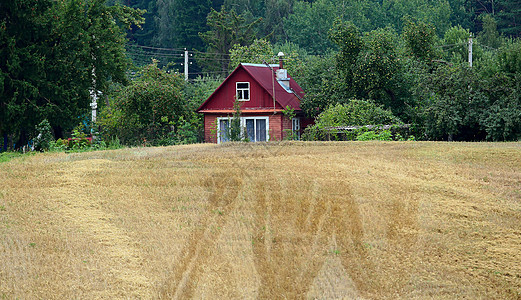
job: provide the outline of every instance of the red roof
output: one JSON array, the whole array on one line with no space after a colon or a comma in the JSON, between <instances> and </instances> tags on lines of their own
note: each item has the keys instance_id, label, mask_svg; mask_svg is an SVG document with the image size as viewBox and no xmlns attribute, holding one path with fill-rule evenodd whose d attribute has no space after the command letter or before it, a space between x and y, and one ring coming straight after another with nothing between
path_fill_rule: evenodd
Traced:
<instances>
[{"instance_id":1,"label":"red roof","mask_svg":"<svg viewBox=\"0 0 521 300\"><path fill-rule=\"evenodd\" d=\"M209 101L225 86L229 78L240 69L244 69L272 98L275 91L275 101L283 107L291 106L296 111L301 110L300 105L300 99L305 95L303 90L288 74L290 88L289 90L285 89L276 79L275 73L279 69L279 65L270 65L270 67L264 64L240 64L224 81L201 106L196 110L200 112L204 112L204 108ZM275 88L273 90L273 83L275 84ZM205 112L210 112L209 110Z\"/></svg>"}]
</instances>

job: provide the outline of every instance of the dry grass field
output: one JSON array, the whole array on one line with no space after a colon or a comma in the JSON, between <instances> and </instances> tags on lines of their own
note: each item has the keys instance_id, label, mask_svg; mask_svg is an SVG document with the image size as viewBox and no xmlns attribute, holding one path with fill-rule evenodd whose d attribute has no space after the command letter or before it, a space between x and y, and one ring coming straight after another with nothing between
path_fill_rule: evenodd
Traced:
<instances>
[{"instance_id":1,"label":"dry grass field","mask_svg":"<svg viewBox=\"0 0 521 300\"><path fill-rule=\"evenodd\" d=\"M352 142L314 143L295 142L274 144L193 145L156 148L137 148L85 153L50 153L18 158L0 164L0 299L113 299L117 298L172 299L521 299L521 143Z\"/></svg>"}]
</instances>

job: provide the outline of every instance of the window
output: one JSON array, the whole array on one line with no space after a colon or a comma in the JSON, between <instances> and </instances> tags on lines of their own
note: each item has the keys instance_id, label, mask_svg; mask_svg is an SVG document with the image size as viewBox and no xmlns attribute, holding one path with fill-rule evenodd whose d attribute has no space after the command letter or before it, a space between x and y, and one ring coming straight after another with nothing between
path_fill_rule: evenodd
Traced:
<instances>
[{"instance_id":1,"label":"window","mask_svg":"<svg viewBox=\"0 0 521 300\"><path fill-rule=\"evenodd\" d=\"M237 82L236 85L236 96L237 100L242 101L249 101L250 99L250 86L249 82Z\"/></svg>"},{"instance_id":2,"label":"window","mask_svg":"<svg viewBox=\"0 0 521 300\"><path fill-rule=\"evenodd\" d=\"M229 136L230 120L227 118L219 118L218 123L218 133L217 131L218 137L218 143L221 143L229 141Z\"/></svg>"},{"instance_id":3,"label":"window","mask_svg":"<svg viewBox=\"0 0 521 300\"><path fill-rule=\"evenodd\" d=\"M268 139L267 133L268 121L268 117L258 117L254 118L243 118L242 123L244 123L245 131L245 136L247 136L248 140L252 142L267 141Z\"/></svg>"},{"instance_id":4,"label":"window","mask_svg":"<svg viewBox=\"0 0 521 300\"><path fill-rule=\"evenodd\" d=\"M292 121L292 131L294 136L296 140L300 140L300 118L293 118Z\"/></svg>"},{"instance_id":5,"label":"window","mask_svg":"<svg viewBox=\"0 0 521 300\"><path fill-rule=\"evenodd\" d=\"M269 117L241 117L242 138L252 142L269 141ZM231 118L226 117L220 118L220 116L217 120L218 127L217 134L217 142L220 143L228 142L230 140L229 137Z\"/></svg>"}]
</instances>

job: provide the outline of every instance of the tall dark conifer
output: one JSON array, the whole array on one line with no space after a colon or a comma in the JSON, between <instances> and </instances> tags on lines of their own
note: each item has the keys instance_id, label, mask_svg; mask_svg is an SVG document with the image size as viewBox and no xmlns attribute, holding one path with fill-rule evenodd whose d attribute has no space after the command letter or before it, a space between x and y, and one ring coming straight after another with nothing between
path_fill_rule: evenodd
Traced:
<instances>
[{"instance_id":1,"label":"tall dark conifer","mask_svg":"<svg viewBox=\"0 0 521 300\"><path fill-rule=\"evenodd\" d=\"M176 48L182 48L202 50L204 46L203 42L199 37L199 32L206 32L206 17L210 11L212 4L211 0L157 0L157 6L158 12L155 21L157 28L157 33L154 38L154 44L161 47Z\"/></svg>"},{"instance_id":2,"label":"tall dark conifer","mask_svg":"<svg viewBox=\"0 0 521 300\"><path fill-rule=\"evenodd\" d=\"M498 23L499 31L507 35L514 37L521 37L521 1L517 0L500 0L499 3L499 9L497 12Z\"/></svg>"},{"instance_id":3,"label":"tall dark conifer","mask_svg":"<svg viewBox=\"0 0 521 300\"><path fill-rule=\"evenodd\" d=\"M5 46L0 47L0 130L19 137L18 145L22 145L36 125L46 118L58 132L69 129L88 116L91 88L102 92L106 91L109 80L124 82L126 78L127 60L124 46L126 41L123 27L128 28L133 24L141 23L140 12L127 7L117 5L109 7L105 5L105 0L92 0L88 1L74 0L55 1L47 0L16 0L2 2L0 12L0 44Z\"/></svg>"}]
</instances>

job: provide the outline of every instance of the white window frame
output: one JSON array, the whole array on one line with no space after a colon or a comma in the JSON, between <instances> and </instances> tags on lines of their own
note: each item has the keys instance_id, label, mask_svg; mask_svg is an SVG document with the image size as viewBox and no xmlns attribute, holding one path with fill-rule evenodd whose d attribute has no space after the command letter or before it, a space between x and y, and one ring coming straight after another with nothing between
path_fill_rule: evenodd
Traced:
<instances>
[{"instance_id":1,"label":"white window frame","mask_svg":"<svg viewBox=\"0 0 521 300\"><path fill-rule=\"evenodd\" d=\"M297 140L300 140L300 136L301 122L300 118L296 117L294 118L292 118L292 131Z\"/></svg>"},{"instance_id":2,"label":"white window frame","mask_svg":"<svg viewBox=\"0 0 521 300\"><path fill-rule=\"evenodd\" d=\"M236 99L239 101L250 101L251 97L250 86L250 82L236 82ZM239 84L246 84L248 85L247 88L239 88ZM248 95L248 98L244 98L244 91L247 91ZM240 93L241 97L239 97L239 95Z\"/></svg>"},{"instance_id":3,"label":"white window frame","mask_svg":"<svg viewBox=\"0 0 521 300\"><path fill-rule=\"evenodd\" d=\"M257 120L260 119L264 119L266 122L266 141L269 141L269 118L268 116L256 117L251 117L247 116L249 117L241 117L240 119L241 133L241 138L243 139L247 136L246 127L246 120L249 119L253 119L254 121L254 131L256 135L256 130ZM228 120L229 124L231 124L231 119L232 121L233 117L217 117L217 143L220 144L222 143L221 138L220 120Z\"/></svg>"},{"instance_id":4,"label":"white window frame","mask_svg":"<svg viewBox=\"0 0 521 300\"><path fill-rule=\"evenodd\" d=\"M246 120L249 119L253 119L254 121L254 132L256 135L257 129L257 120L262 119L264 119L266 122L266 142L269 141L269 117L267 116L263 117L241 117L241 125L242 131L241 131L243 139L247 136L246 127Z\"/></svg>"},{"instance_id":5,"label":"white window frame","mask_svg":"<svg viewBox=\"0 0 521 300\"><path fill-rule=\"evenodd\" d=\"M218 144L222 143L221 139L221 135L220 122L222 120L228 120L228 121L230 125L231 119L232 118L226 117L217 117L216 125L217 135L217 142Z\"/></svg>"}]
</instances>

